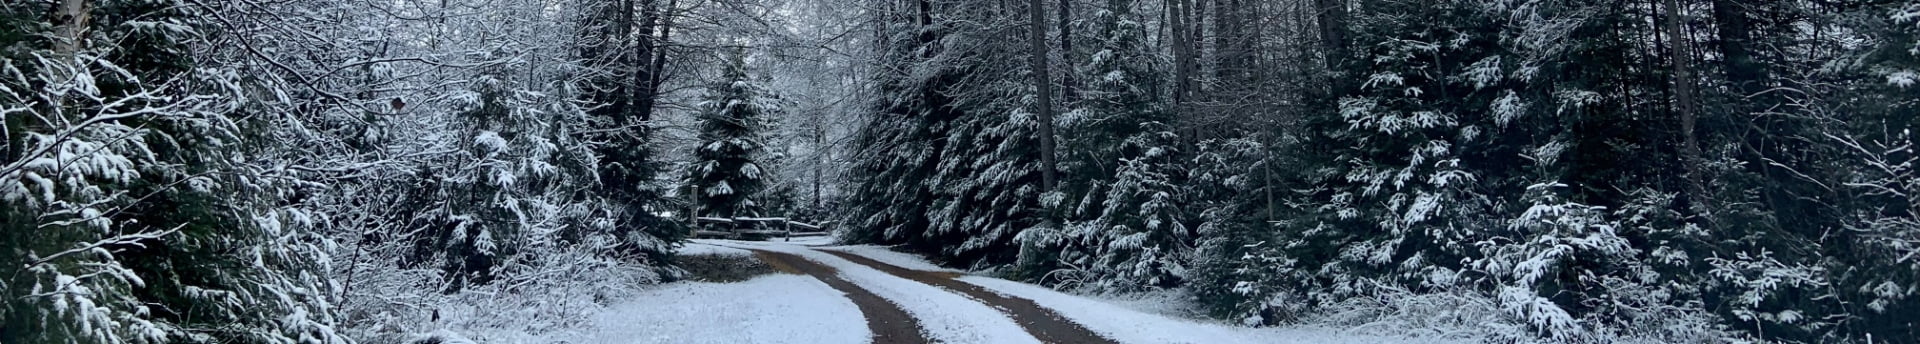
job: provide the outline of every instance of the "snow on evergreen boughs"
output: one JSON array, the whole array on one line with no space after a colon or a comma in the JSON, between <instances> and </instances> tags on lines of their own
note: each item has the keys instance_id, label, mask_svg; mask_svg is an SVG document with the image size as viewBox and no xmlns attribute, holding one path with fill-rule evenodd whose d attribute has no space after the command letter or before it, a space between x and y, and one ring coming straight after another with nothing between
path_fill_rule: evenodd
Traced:
<instances>
[{"instance_id":1,"label":"snow on evergreen boughs","mask_svg":"<svg viewBox=\"0 0 1920 344\"><path fill-rule=\"evenodd\" d=\"M96 10L126 17L106 16L95 37L82 37L78 51L16 50L0 56L7 79L0 84L0 112L6 112L8 146L0 172L7 253L0 263L21 269L0 283L0 292L10 301L0 311L0 325L9 329L0 339L52 343L267 342L345 343L348 339L335 332L324 281L314 277L327 269L320 250L328 241L312 235L302 209L279 206L277 200L299 181L284 179L246 159L245 151L266 145L249 130L271 120L254 116L260 105L247 97L244 81L229 70L187 68L182 61L195 52L172 43L194 34L194 8L175 3L102 2ZM144 39L118 46L104 45L136 34ZM151 60L134 61L107 48L124 50ZM193 266L219 266L215 270L181 271Z\"/></svg>"},{"instance_id":2,"label":"snow on evergreen boughs","mask_svg":"<svg viewBox=\"0 0 1920 344\"><path fill-rule=\"evenodd\" d=\"M758 163L768 158L761 137L767 119L779 113L778 107L770 106L764 98L765 91L753 83L747 69L746 50L737 48L727 54L718 79L711 83L700 105L700 141L693 155L695 159L684 179L687 186L700 191L696 211L699 215L725 218L760 215L763 209L754 201L770 184Z\"/></svg>"},{"instance_id":3,"label":"snow on evergreen boughs","mask_svg":"<svg viewBox=\"0 0 1920 344\"><path fill-rule=\"evenodd\" d=\"M1870 239L1867 244L1880 250L1869 256L1882 263L1910 268L1868 279L1857 291L1871 298L1866 305L1870 310L1884 313L1897 304L1912 304L1920 292L1920 267L1920 251L1920 195L1920 165L1920 152L1916 151L1912 131L1903 130L1882 141L1864 143L1852 138L1830 137L1851 150L1867 169L1847 182L1847 186L1861 191L1862 195L1876 201L1877 207L1863 210L1853 215L1856 219L1848 228Z\"/></svg>"}]
</instances>

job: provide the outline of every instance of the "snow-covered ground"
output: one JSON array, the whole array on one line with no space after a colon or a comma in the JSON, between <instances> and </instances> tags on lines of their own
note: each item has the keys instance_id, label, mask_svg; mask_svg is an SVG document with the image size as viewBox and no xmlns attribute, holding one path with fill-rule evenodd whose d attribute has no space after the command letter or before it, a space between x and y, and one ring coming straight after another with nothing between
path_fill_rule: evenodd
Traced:
<instances>
[{"instance_id":1,"label":"snow-covered ground","mask_svg":"<svg viewBox=\"0 0 1920 344\"><path fill-rule=\"evenodd\" d=\"M736 283L683 282L670 284L642 293L630 301L613 306L594 318L594 333L585 343L626 344L655 343L866 343L871 335L860 311L838 291L809 276L785 274L772 274Z\"/></svg>"}]
</instances>

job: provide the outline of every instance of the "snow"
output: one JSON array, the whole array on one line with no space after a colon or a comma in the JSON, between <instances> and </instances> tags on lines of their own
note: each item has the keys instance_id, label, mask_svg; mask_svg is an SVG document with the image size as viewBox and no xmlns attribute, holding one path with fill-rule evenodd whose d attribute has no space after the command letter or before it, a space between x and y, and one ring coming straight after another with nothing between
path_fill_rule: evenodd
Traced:
<instances>
[{"instance_id":1,"label":"snow","mask_svg":"<svg viewBox=\"0 0 1920 344\"><path fill-rule=\"evenodd\" d=\"M840 277L894 303L919 320L929 338L944 343L988 343L995 344L1040 343L1001 312L969 298L940 288L898 277L821 252L804 247L780 243L707 240L694 241L734 247L744 247L794 254L832 267L840 271ZM838 343L830 341L818 341L822 343Z\"/></svg>"},{"instance_id":2,"label":"snow","mask_svg":"<svg viewBox=\"0 0 1920 344\"><path fill-rule=\"evenodd\" d=\"M824 246L836 244L836 239L831 236L809 236L807 237L795 237L778 239L781 244L803 246Z\"/></svg>"},{"instance_id":3,"label":"snow","mask_svg":"<svg viewBox=\"0 0 1920 344\"><path fill-rule=\"evenodd\" d=\"M475 342L456 332L444 329L440 329L432 332L417 335L408 341L410 343L430 343L453 344L475 344Z\"/></svg>"},{"instance_id":4,"label":"snow","mask_svg":"<svg viewBox=\"0 0 1920 344\"><path fill-rule=\"evenodd\" d=\"M1904 71L1894 72L1887 75L1887 83L1891 85L1903 88L1910 87L1916 84L1917 81L1920 81L1920 73L1916 73L1915 71Z\"/></svg>"},{"instance_id":5,"label":"snow","mask_svg":"<svg viewBox=\"0 0 1920 344\"><path fill-rule=\"evenodd\" d=\"M675 251L678 255L686 256L701 255L740 256L750 256L753 254L749 251L736 248L697 243L687 243Z\"/></svg>"},{"instance_id":6,"label":"snow","mask_svg":"<svg viewBox=\"0 0 1920 344\"><path fill-rule=\"evenodd\" d=\"M686 282L670 284L646 292L597 316L594 321L597 332L583 343L624 344L655 343L865 343L872 337L863 316L856 306L839 292L807 275L773 274L737 283Z\"/></svg>"},{"instance_id":7,"label":"snow","mask_svg":"<svg viewBox=\"0 0 1920 344\"><path fill-rule=\"evenodd\" d=\"M736 283L679 282L650 289L593 317L591 330L578 343L632 344L637 343L866 343L871 336L862 313L844 295L809 275L774 274ZM1001 294L1030 300L1119 343L1442 343L1431 339L1374 336L1328 328L1308 327L1251 328L1185 317L1184 296L1170 291L1127 299L1106 299L1067 294L1026 283L969 275L958 279ZM944 343L1039 343L1001 311L955 292L890 275L819 250L843 251L911 269L949 271L916 256L869 245L814 247L833 243L830 237L811 237L792 242L756 242L721 240L693 240L679 250L680 254L749 255L749 248L793 254L837 269L841 277L897 305L920 321L930 339Z\"/></svg>"},{"instance_id":8,"label":"snow","mask_svg":"<svg viewBox=\"0 0 1920 344\"><path fill-rule=\"evenodd\" d=\"M1000 294L1033 300L1038 305L1052 309L1059 314L1100 334L1121 343L1397 343L1416 343L1395 338L1350 335L1327 329L1295 328L1252 328L1177 318L1144 312L1084 297L1067 294L1028 284L987 277L964 276L961 281L981 286Z\"/></svg>"}]
</instances>

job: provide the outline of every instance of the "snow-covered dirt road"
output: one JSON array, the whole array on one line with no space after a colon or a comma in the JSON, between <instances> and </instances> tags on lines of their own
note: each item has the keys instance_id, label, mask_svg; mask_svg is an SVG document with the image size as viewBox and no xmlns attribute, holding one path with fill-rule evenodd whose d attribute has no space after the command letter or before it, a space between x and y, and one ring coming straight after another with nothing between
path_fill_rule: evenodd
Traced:
<instances>
[{"instance_id":1,"label":"snow-covered dirt road","mask_svg":"<svg viewBox=\"0 0 1920 344\"><path fill-rule=\"evenodd\" d=\"M839 277L836 269L791 254L762 250L754 250L758 258L780 271L811 276L841 292L856 305L865 318L874 343L928 343L921 330L918 322L898 306L874 294Z\"/></svg>"},{"instance_id":2,"label":"snow-covered dirt road","mask_svg":"<svg viewBox=\"0 0 1920 344\"><path fill-rule=\"evenodd\" d=\"M1062 293L1024 283L966 274L936 266L915 256L869 246L814 246L823 242L762 242L697 240L682 252L752 256L786 273L762 276L738 283L689 282L669 284L599 316L591 342L613 344L648 343L1088 343L1423 343L1428 341L1358 335L1327 329L1249 328L1158 314L1115 302Z\"/></svg>"},{"instance_id":3,"label":"snow-covered dirt road","mask_svg":"<svg viewBox=\"0 0 1920 344\"><path fill-rule=\"evenodd\" d=\"M887 264L852 253L832 250L821 250L826 253L900 277L940 287L949 291L957 292L1000 310L1011 318L1030 334L1045 343L1113 343L1113 341L1103 337L1074 322L1067 320L1050 309L1039 306L1031 300L1004 295L958 280L958 273L913 270Z\"/></svg>"}]
</instances>

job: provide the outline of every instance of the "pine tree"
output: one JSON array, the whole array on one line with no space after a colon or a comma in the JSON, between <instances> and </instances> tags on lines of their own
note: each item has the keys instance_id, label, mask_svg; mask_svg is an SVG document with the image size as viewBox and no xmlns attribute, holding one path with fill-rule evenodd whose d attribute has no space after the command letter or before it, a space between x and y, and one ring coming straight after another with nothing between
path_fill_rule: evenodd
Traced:
<instances>
[{"instance_id":1,"label":"pine tree","mask_svg":"<svg viewBox=\"0 0 1920 344\"><path fill-rule=\"evenodd\" d=\"M1038 110L1030 70L999 68L1004 61L1029 57L1027 41L1011 42L999 38L1027 18L1023 9L987 6L920 6L898 16L914 20L891 27L886 61L899 67L876 79L878 101L870 122L856 135L857 155L878 157L858 163L851 173L856 184L851 211L852 237L877 243L902 244L912 250L938 255L958 265L985 266L1015 263L1021 251L1017 236L1048 235L1041 225L1043 180L1038 140Z\"/></svg>"},{"instance_id":2,"label":"pine tree","mask_svg":"<svg viewBox=\"0 0 1920 344\"><path fill-rule=\"evenodd\" d=\"M1501 92L1475 89L1473 84L1451 81L1478 71L1461 67L1470 63L1500 63L1487 46L1490 26L1481 23L1474 5L1459 3L1435 6L1411 1L1371 2L1367 12L1356 17L1356 39L1364 44L1373 63L1354 71L1353 79L1364 80L1352 95L1341 98L1337 113L1349 129L1331 136L1344 144L1335 166L1341 171L1331 185L1322 220L1339 229L1321 234L1338 248L1336 275L1324 276L1336 284L1361 284L1370 279L1415 284L1431 278L1458 273L1458 262L1471 252L1470 243L1480 239L1475 229L1493 224L1483 221L1491 210L1492 200L1481 194L1486 177L1474 170L1472 157L1491 140L1481 134L1495 123L1484 105ZM1301 223L1316 228L1318 223Z\"/></svg>"},{"instance_id":3,"label":"pine tree","mask_svg":"<svg viewBox=\"0 0 1920 344\"><path fill-rule=\"evenodd\" d=\"M734 48L726 57L720 77L710 84L700 107L700 143L695 148L695 160L689 167L686 181L697 197L696 215L726 218L761 215L762 205L757 202L757 196L765 189L772 174L761 165L765 155L761 132L767 117L778 110L765 104L763 97L764 91L754 84L747 70L745 48Z\"/></svg>"},{"instance_id":4,"label":"pine tree","mask_svg":"<svg viewBox=\"0 0 1920 344\"><path fill-rule=\"evenodd\" d=\"M942 31L932 27L930 8L920 7L921 13L888 13L890 20L881 22L887 35L879 47L880 62L887 68L877 68L871 92L875 99L864 123L854 135L852 155L870 158L855 160L849 168L850 199L843 213L848 229L844 235L847 241L898 244L918 240L910 230L927 226L927 209L935 194L923 184L940 158L937 153L944 142L932 139L946 128L936 124L951 114L950 99L934 91L955 78L951 72L939 71L934 78L913 78L917 71L933 66L920 63L928 54L940 51L936 44Z\"/></svg>"},{"instance_id":5,"label":"pine tree","mask_svg":"<svg viewBox=\"0 0 1920 344\"><path fill-rule=\"evenodd\" d=\"M1182 283L1194 238L1186 208L1185 171L1179 167L1184 161L1178 138L1168 123L1171 119L1149 87L1163 76L1155 74L1152 57L1141 40L1146 31L1133 12L1134 2L1126 0L1109 0L1094 16L1100 27L1099 49L1080 73L1090 77L1075 110L1063 119L1071 138L1065 143L1074 154L1069 184L1080 208L1069 212L1080 218L1068 224L1059 242L1040 243L1059 251L1056 259L1071 272L1085 275L1070 277L1097 289L1134 290L1149 287L1170 287Z\"/></svg>"}]
</instances>

